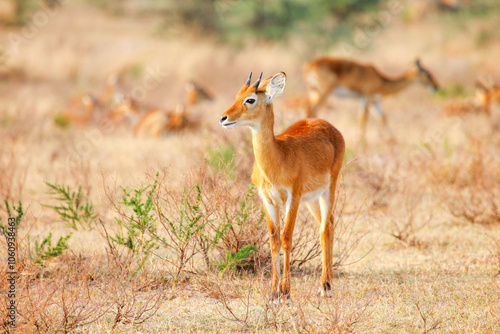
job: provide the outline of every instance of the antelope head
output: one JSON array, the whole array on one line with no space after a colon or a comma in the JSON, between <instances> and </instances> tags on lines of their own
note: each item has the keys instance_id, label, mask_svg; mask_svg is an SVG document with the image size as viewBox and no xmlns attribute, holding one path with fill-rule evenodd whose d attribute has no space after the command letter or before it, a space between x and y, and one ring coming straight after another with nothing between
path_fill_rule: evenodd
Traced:
<instances>
[{"instance_id":1,"label":"antelope head","mask_svg":"<svg viewBox=\"0 0 500 334\"><path fill-rule=\"evenodd\" d=\"M273 116L271 107L273 100L283 92L286 80L286 75L282 71L273 76L262 81L262 73L255 83L251 85L251 73L245 85L241 87L236 96L235 101L231 107L223 113L220 120L220 124L226 128L231 128L235 126L241 126L245 125L250 127L255 130L258 130L262 122L266 117Z\"/></svg>"},{"instance_id":2,"label":"antelope head","mask_svg":"<svg viewBox=\"0 0 500 334\"><path fill-rule=\"evenodd\" d=\"M427 87L429 91L434 92L438 90L439 88L437 81L433 75L424 67L423 66L419 58L415 61L415 65L417 70L417 75L416 79L422 84Z\"/></svg>"}]
</instances>

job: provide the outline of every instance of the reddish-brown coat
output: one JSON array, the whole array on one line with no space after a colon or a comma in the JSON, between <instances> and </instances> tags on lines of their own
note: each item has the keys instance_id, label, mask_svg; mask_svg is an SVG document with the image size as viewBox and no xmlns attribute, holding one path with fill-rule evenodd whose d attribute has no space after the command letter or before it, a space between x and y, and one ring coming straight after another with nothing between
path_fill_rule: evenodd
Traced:
<instances>
[{"instance_id":1,"label":"reddish-brown coat","mask_svg":"<svg viewBox=\"0 0 500 334\"><path fill-rule=\"evenodd\" d=\"M344 139L339 131L326 121L318 119L309 119L298 121L278 136L274 135L274 117L272 101L276 96L280 95L284 87L285 77L284 73L279 73L257 85L244 85L238 93L233 104L221 117L221 125L228 127L239 125L246 125L252 127L252 140L255 159L252 180L258 189L263 200L269 231L273 262L272 294L273 298L289 296L290 288L290 255L293 233L298 207L302 197L318 192L317 196L310 200L310 211L320 224L320 240L323 251L322 293L330 293L330 282L333 277L332 266L333 224L333 207L336 183L342 164L345 151ZM284 252L284 262L283 279L279 285L279 262L278 253L281 245ZM286 208L286 217L282 235L280 238L279 208L283 204ZM327 215L322 217L321 210Z\"/></svg>"}]
</instances>

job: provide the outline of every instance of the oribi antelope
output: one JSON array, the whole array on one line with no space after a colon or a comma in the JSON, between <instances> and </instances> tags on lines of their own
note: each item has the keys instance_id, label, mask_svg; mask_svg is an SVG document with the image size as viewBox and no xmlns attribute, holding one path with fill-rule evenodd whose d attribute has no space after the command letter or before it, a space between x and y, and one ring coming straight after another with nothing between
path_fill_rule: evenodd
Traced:
<instances>
[{"instance_id":1,"label":"oribi antelope","mask_svg":"<svg viewBox=\"0 0 500 334\"><path fill-rule=\"evenodd\" d=\"M281 72L263 81L259 78L255 83L251 85L251 74L246 83L239 91L232 106L221 115L220 123L225 129L237 126L249 126L252 132L252 141L255 160L251 179L258 189L263 202L270 239L272 255L272 285L271 298L275 301L288 301L290 297L290 254L292 247L292 240L299 203L305 202L312 215L319 222L320 242L322 249L322 270L320 290L321 295L331 297L331 281L333 277L333 255L334 217L333 213L336 191L336 184L343 161L345 150L345 143L342 135L332 124L320 119L307 119L296 122L278 136L274 136L274 121L273 100L284 91L286 77L285 73ZM283 232L281 235L279 211L284 205L285 211ZM279 254L282 248L284 255L284 268L280 283L280 263Z\"/></svg>"}]
</instances>

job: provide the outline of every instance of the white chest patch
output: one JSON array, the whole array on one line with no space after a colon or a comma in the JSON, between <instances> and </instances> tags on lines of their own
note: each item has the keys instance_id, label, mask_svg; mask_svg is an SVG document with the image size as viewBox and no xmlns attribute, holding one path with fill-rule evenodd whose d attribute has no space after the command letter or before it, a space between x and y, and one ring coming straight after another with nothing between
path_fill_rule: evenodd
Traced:
<instances>
[{"instance_id":1,"label":"white chest patch","mask_svg":"<svg viewBox=\"0 0 500 334\"><path fill-rule=\"evenodd\" d=\"M285 188L281 189L278 189L274 187L273 188L263 189L259 189L259 194L263 202L270 217L276 225L278 217L278 212L279 208L285 204L289 206L289 202L291 201L291 192ZM290 196L286 196L289 194L290 192Z\"/></svg>"}]
</instances>

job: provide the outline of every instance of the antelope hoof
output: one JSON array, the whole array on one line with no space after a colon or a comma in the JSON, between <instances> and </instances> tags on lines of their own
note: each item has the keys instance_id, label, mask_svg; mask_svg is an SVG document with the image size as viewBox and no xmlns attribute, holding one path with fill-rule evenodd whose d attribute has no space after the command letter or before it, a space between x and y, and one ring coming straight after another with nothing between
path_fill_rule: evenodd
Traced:
<instances>
[{"instance_id":1,"label":"antelope hoof","mask_svg":"<svg viewBox=\"0 0 500 334\"><path fill-rule=\"evenodd\" d=\"M322 284L322 285L319 289L319 290L318 294L322 297L328 298L332 298L333 297L331 289L331 286L329 282L326 282Z\"/></svg>"},{"instance_id":2,"label":"antelope hoof","mask_svg":"<svg viewBox=\"0 0 500 334\"><path fill-rule=\"evenodd\" d=\"M277 305L283 305L281 304L290 305L291 303L291 302L289 294L284 294L280 295L276 293L272 293L270 300L272 304Z\"/></svg>"},{"instance_id":3,"label":"antelope hoof","mask_svg":"<svg viewBox=\"0 0 500 334\"><path fill-rule=\"evenodd\" d=\"M273 292L272 291L270 300L271 304L278 305L282 304L281 303L281 299L280 294L276 292Z\"/></svg>"},{"instance_id":4,"label":"antelope hoof","mask_svg":"<svg viewBox=\"0 0 500 334\"><path fill-rule=\"evenodd\" d=\"M291 301L290 296L289 294L284 294L280 299L280 303L289 306L287 305L291 305Z\"/></svg>"}]
</instances>

